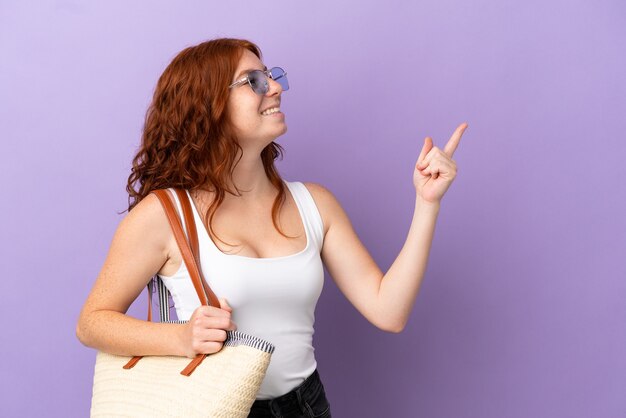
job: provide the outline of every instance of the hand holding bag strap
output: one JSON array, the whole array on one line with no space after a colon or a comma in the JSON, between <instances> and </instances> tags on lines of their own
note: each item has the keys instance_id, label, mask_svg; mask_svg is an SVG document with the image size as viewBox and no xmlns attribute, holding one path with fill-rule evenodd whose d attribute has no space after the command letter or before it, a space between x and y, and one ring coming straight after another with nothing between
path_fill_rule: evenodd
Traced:
<instances>
[{"instance_id":1,"label":"hand holding bag strap","mask_svg":"<svg viewBox=\"0 0 626 418\"><path fill-rule=\"evenodd\" d=\"M218 299L213 292L205 280L201 266L201 261L199 251L198 235L195 221L190 202L186 192L184 190L176 188L175 191L181 204L183 214L189 242L193 255L197 264L200 277L203 287L211 305L220 308L220 304ZM213 303L217 300L217 304Z\"/></svg>"},{"instance_id":2,"label":"hand holding bag strap","mask_svg":"<svg viewBox=\"0 0 626 418\"><path fill-rule=\"evenodd\" d=\"M171 212L174 215L176 227L180 232L181 241L177 240L182 255L183 251L181 244L185 247L185 252L191 251L190 257L184 259L192 279L194 286L202 304L220 308L220 302L214 293L210 288L204 279L201 267L199 255L199 247L195 222L189 201L184 191L180 189L174 189L180 201L186 227L188 240L185 240L180 222L168 193L164 189L163 191L168 198L166 201L170 206ZM185 369L180 373L188 377L204 359L207 354L199 354L195 359L191 361ZM198 281L204 292L205 298L200 297ZM193 268L188 266L193 263ZM191 248L188 247L191 243Z\"/></svg>"},{"instance_id":3,"label":"hand holding bag strap","mask_svg":"<svg viewBox=\"0 0 626 418\"><path fill-rule=\"evenodd\" d=\"M197 264L195 260L183 233L181 224L167 190L156 190L152 191L159 199L164 208L184 261L189 271L196 292L202 305L208 305L208 301L202 284L200 280L200 275ZM180 374L189 376L193 371L205 358L207 354L198 354ZM124 369L130 369L144 356L134 356L124 367ZM217 304L213 306L219 307L219 301L211 291L214 300L210 302ZM151 318L151 311L149 308L149 321Z\"/></svg>"},{"instance_id":4,"label":"hand holding bag strap","mask_svg":"<svg viewBox=\"0 0 626 418\"><path fill-rule=\"evenodd\" d=\"M195 264L197 267L198 276L210 305L216 307L220 308L220 303L217 297L208 285L203 275L200 258L199 249L198 237L196 225L189 199L185 191L178 188L173 188L181 205L183 215L188 239L184 244L188 243L191 249ZM184 375L189 376L204 359L207 355L199 355L180 373ZM175 219L179 220L178 215ZM177 225L180 227L180 223Z\"/></svg>"}]
</instances>

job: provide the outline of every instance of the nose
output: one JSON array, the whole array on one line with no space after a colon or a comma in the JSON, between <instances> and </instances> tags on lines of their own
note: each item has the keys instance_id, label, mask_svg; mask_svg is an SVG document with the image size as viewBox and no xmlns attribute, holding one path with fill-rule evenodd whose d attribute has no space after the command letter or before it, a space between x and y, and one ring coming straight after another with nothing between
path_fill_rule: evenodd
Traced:
<instances>
[{"instance_id":1,"label":"nose","mask_svg":"<svg viewBox=\"0 0 626 418\"><path fill-rule=\"evenodd\" d=\"M277 94L281 94L283 90L281 84L276 81L268 77L269 88L267 94L266 92L266 96L271 96Z\"/></svg>"}]
</instances>

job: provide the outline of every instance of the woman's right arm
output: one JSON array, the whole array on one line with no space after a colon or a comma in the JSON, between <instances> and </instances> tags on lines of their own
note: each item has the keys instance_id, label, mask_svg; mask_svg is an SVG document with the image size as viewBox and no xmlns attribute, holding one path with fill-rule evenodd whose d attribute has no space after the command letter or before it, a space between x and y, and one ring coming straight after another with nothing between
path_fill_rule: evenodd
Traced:
<instances>
[{"instance_id":1,"label":"woman's right arm","mask_svg":"<svg viewBox=\"0 0 626 418\"><path fill-rule=\"evenodd\" d=\"M187 324L158 323L136 319L125 314L133 301L138 297L149 281L171 257L175 250L180 257L170 226L161 204L156 196L149 194L129 212L119 225L115 233L105 262L81 311L76 328L76 336L85 345L108 353L128 356L143 355L174 355L192 357L199 353L213 353L220 350L225 339L227 329L237 329L231 319L231 309L223 302L222 309L208 306L201 306L195 310Z\"/></svg>"}]
</instances>

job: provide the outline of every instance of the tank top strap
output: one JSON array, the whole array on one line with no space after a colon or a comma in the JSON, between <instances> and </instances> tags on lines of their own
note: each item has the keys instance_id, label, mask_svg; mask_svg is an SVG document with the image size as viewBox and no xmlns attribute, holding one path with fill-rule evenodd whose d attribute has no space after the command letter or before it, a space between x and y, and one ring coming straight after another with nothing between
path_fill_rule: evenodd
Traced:
<instances>
[{"instance_id":1,"label":"tank top strap","mask_svg":"<svg viewBox=\"0 0 626 418\"><path fill-rule=\"evenodd\" d=\"M291 192L293 197L301 212L304 226L308 231L319 252L323 248L324 228L322 219L316 204L312 196L306 186L301 182L297 181L291 182L285 181L286 184Z\"/></svg>"},{"instance_id":2,"label":"tank top strap","mask_svg":"<svg viewBox=\"0 0 626 418\"><path fill-rule=\"evenodd\" d=\"M186 225L185 220L183 215L182 217L182 206L177 194L174 189L175 188L168 188L167 190L170 195L174 200L176 209L177 210L177 214L180 220L185 237L188 239Z\"/></svg>"}]
</instances>

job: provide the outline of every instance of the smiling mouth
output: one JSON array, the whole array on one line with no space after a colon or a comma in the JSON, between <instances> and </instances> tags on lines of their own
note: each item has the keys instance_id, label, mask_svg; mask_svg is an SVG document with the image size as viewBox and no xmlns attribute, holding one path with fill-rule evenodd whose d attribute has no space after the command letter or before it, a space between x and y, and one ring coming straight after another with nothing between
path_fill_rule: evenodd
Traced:
<instances>
[{"instance_id":1,"label":"smiling mouth","mask_svg":"<svg viewBox=\"0 0 626 418\"><path fill-rule=\"evenodd\" d=\"M278 107L274 107L272 108L264 110L266 111L261 112L261 115L265 116L269 116L273 114L280 113L280 108Z\"/></svg>"},{"instance_id":2,"label":"smiling mouth","mask_svg":"<svg viewBox=\"0 0 626 418\"><path fill-rule=\"evenodd\" d=\"M280 112L270 113L272 114L262 115L262 116L266 117L270 117L275 116L273 117L280 116L284 116L284 114L283 113L279 111Z\"/></svg>"}]
</instances>

